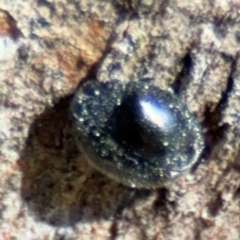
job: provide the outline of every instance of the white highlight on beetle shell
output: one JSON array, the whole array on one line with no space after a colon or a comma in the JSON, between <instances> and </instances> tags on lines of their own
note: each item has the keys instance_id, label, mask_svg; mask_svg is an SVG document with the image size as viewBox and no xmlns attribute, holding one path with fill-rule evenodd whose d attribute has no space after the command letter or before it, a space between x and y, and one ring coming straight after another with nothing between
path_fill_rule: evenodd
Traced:
<instances>
[{"instance_id":1,"label":"white highlight on beetle shell","mask_svg":"<svg viewBox=\"0 0 240 240\"><path fill-rule=\"evenodd\" d=\"M159 127L164 131L169 130L173 125L174 121L171 115L170 111L163 107L159 105L157 107L157 105L153 103L148 101L143 100L139 102L141 106L144 114L149 120Z\"/></svg>"}]
</instances>

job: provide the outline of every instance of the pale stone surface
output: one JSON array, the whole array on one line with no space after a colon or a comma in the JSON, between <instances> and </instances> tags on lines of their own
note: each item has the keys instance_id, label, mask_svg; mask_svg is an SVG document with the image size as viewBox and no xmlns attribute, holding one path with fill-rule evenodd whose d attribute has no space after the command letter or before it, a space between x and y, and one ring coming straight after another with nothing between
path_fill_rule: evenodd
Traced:
<instances>
[{"instance_id":1,"label":"pale stone surface","mask_svg":"<svg viewBox=\"0 0 240 240\"><path fill-rule=\"evenodd\" d=\"M14 1L4 0L0 2L0 122L0 239L119 239L170 239L218 239L239 240L240 236L240 64L239 58L240 42L240 1L222 1L146 0L129 2L122 0L68 0L18 0ZM202 123L206 144L206 149L202 157L203 163L195 167L192 172L184 176L168 186L155 190L136 190L127 188L111 181L93 170L78 152L69 129L68 108L70 97L82 79L96 76L101 81L108 81L116 78L122 81L135 80L141 77L154 77L156 85L164 89L173 89Z\"/></svg>"}]
</instances>

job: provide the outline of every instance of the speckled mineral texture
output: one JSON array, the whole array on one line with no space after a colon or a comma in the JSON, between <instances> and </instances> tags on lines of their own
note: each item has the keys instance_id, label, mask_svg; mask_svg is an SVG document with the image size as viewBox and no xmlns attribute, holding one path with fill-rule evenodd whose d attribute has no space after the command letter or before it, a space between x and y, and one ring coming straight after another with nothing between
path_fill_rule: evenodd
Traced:
<instances>
[{"instance_id":1,"label":"speckled mineral texture","mask_svg":"<svg viewBox=\"0 0 240 240\"><path fill-rule=\"evenodd\" d=\"M1 0L0 5L0 173L0 239L6 240L39 239L61 240L110 239L149 240L154 239L175 240L196 239L239 240L240 236L240 59L240 2L236 0L207 1L161 0L141 0L137 1L113 0ZM68 109L72 94L81 82L91 78L101 81L119 80L124 82L144 78L154 78L155 84L161 88L171 90L185 103L203 127L205 142L205 149L198 164L187 174L167 186L153 190L138 190L125 187L105 177L90 167L83 156L78 151L71 133L68 118Z\"/></svg>"}]
</instances>

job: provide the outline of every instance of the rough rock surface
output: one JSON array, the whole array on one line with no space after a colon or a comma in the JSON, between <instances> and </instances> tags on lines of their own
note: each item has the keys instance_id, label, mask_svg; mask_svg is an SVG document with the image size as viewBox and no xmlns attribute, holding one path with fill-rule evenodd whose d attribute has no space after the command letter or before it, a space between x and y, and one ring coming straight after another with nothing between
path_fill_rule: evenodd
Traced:
<instances>
[{"instance_id":1,"label":"rough rock surface","mask_svg":"<svg viewBox=\"0 0 240 240\"><path fill-rule=\"evenodd\" d=\"M192 1L178 0L134 0L130 1L118 0L2 0L0 4L0 171L0 239L8 240L13 239L69 239L110 239L121 240L157 239L172 240L199 239L240 240L240 112L240 2L236 0L223 0L219 1L201 0ZM187 174L167 186L153 190L138 190L125 187L108 179L90 167L78 151L69 130L68 109L72 94L80 82L94 77L101 81L109 81L116 79L123 81L136 80L143 77L155 78L155 84L164 89L172 89L189 107L203 127L205 142L205 149L198 164Z\"/></svg>"}]
</instances>

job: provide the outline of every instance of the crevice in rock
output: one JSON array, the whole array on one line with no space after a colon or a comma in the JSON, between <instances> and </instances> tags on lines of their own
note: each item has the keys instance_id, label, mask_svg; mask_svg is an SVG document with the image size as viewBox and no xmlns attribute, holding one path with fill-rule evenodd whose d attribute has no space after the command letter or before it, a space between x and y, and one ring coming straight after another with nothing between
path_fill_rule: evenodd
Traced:
<instances>
[{"instance_id":1,"label":"crevice in rock","mask_svg":"<svg viewBox=\"0 0 240 240\"><path fill-rule=\"evenodd\" d=\"M153 208L157 211L165 206L163 205L166 205L167 197L168 193L169 193L167 188L162 188L160 189L159 189L157 193L157 197L153 204Z\"/></svg>"},{"instance_id":2,"label":"crevice in rock","mask_svg":"<svg viewBox=\"0 0 240 240\"><path fill-rule=\"evenodd\" d=\"M114 220L110 228L110 234L111 234L110 238L111 240L115 240L117 238L118 232L118 228L116 220L115 222Z\"/></svg>"},{"instance_id":3,"label":"crevice in rock","mask_svg":"<svg viewBox=\"0 0 240 240\"><path fill-rule=\"evenodd\" d=\"M233 197L233 199L240 199L240 187L238 188L237 189L234 194Z\"/></svg>"},{"instance_id":4,"label":"crevice in rock","mask_svg":"<svg viewBox=\"0 0 240 240\"><path fill-rule=\"evenodd\" d=\"M217 143L223 139L225 134L228 130L230 126L227 123L220 125L222 118L222 113L227 105L228 99L229 94L232 92L234 85L234 81L232 75L233 72L235 67L235 62L233 61L230 74L228 78L227 83L225 90L221 93L221 98L218 103L214 110L211 110L211 106L206 105L205 108L203 125L206 129L207 130L205 134L205 149L203 154L203 158L205 158L210 154L211 150Z\"/></svg>"},{"instance_id":5,"label":"crevice in rock","mask_svg":"<svg viewBox=\"0 0 240 240\"><path fill-rule=\"evenodd\" d=\"M217 216L218 213L223 206L223 201L221 197L221 195L222 194L218 193L215 199L208 204L208 210L210 215L214 217Z\"/></svg>"},{"instance_id":6,"label":"crevice in rock","mask_svg":"<svg viewBox=\"0 0 240 240\"><path fill-rule=\"evenodd\" d=\"M173 83L172 88L174 91L176 95L182 94L181 93L185 88L189 81L189 75L192 68L193 62L192 64L192 59L190 53L187 53L182 60L183 65L182 69L176 78L175 82Z\"/></svg>"},{"instance_id":7,"label":"crevice in rock","mask_svg":"<svg viewBox=\"0 0 240 240\"><path fill-rule=\"evenodd\" d=\"M171 211L171 209L174 209L176 203L173 201L169 201L168 198L169 190L166 188L160 188L157 193L157 197L155 200L153 204L153 208L156 215L161 215L165 220L167 223L169 220L169 215Z\"/></svg>"},{"instance_id":8,"label":"crevice in rock","mask_svg":"<svg viewBox=\"0 0 240 240\"><path fill-rule=\"evenodd\" d=\"M203 152L203 156L202 156L204 159L208 157L211 152L211 150L217 143L223 139L224 135L227 131L229 129L229 125L228 124L224 124L221 126L219 126L219 122L221 121L221 112L222 110L218 107L212 112L211 110L210 112L210 107L206 106L204 114L205 118L203 124L206 128L207 130L205 134L205 148Z\"/></svg>"}]
</instances>

